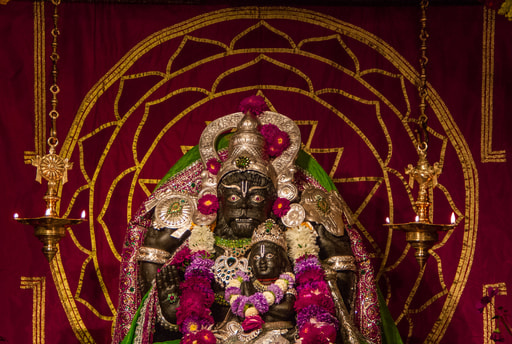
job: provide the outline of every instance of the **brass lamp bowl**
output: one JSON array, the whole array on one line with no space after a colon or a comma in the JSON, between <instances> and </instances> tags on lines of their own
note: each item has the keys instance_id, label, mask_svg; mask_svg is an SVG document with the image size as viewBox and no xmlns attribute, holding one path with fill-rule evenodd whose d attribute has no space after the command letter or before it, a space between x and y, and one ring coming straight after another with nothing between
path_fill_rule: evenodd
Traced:
<instances>
[{"instance_id":1,"label":"brass lamp bowl","mask_svg":"<svg viewBox=\"0 0 512 344\"><path fill-rule=\"evenodd\" d=\"M34 229L34 234L43 244L42 252L50 263L58 250L57 244L65 235L65 229L77 224L82 223L86 219L75 219L61 218L53 216L42 216L44 217L32 218L15 218L15 220L21 223L31 225Z\"/></svg>"},{"instance_id":2,"label":"brass lamp bowl","mask_svg":"<svg viewBox=\"0 0 512 344\"><path fill-rule=\"evenodd\" d=\"M385 226L390 227L395 230L399 230L406 233L406 240L415 250L415 257L421 268L423 268L429 256L428 250L432 248L439 240L438 233L448 231L454 228L456 224L434 224L423 222L408 222L410 223L392 224L385 224Z\"/></svg>"}]
</instances>

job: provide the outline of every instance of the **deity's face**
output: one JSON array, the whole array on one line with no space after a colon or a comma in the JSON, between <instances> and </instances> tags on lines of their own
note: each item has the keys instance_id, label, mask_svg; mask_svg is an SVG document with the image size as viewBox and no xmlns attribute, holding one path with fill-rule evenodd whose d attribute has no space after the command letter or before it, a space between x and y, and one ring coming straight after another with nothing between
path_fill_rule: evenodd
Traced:
<instances>
[{"instance_id":1,"label":"deity's face","mask_svg":"<svg viewBox=\"0 0 512 344\"><path fill-rule=\"evenodd\" d=\"M271 242L265 241L256 243L252 246L249 258L249 264L251 267L253 275L256 279L271 279L279 277L281 273L285 272L287 258L283 248Z\"/></svg>"},{"instance_id":2,"label":"deity's face","mask_svg":"<svg viewBox=\"0 0 512 344\"><path fill-rule=\"evenodd\" d=\"M269 178L259 173L250 171L244 172L234 172L227 175L220 181L218 188L218 193L220 204L218 224L219 230L223 231L225 236L235 238L246 238L251 237L254 229L261 223L270 217L273 203L276 198L275 188Z\"/></svg>"}]
</instances>

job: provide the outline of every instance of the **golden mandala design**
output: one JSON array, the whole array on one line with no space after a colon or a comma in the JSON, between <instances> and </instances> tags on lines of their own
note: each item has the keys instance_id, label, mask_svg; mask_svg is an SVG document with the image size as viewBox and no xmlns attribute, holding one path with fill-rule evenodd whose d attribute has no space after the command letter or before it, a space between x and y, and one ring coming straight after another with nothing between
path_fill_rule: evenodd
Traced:
<instances>
[{"instance_id":1,"label":"golden mandala design","mask_svg":"<svg viewBox=\"0 0 512 344\"><path fill-rule=\"evenodd\" d=\"M93 138L97 128L88 128L89 133L81 133L80 129L103 93L112 92L122 96L126 81L137 79L138 75L149 76L152 72L133 74L128 73L140 57L151 52L154 47L173 39L183 38L183 42L169 61L168 70L163 75L161 86L173 78L180 76L180 71L173 71L171 66L177 59L187 40L213 45L226 49L226 55L233 52L237 42L254 27L241 32L229 45L216 41L193 37L195 30L239 19L253 19L259 21L258 27L264 27L291 42L288 50L267 50L263 48L245 49L247 54L260 53L255 59L225 71L220 71L217 79L209 90L198 87L191 88L195 92L203 93L206 97L190 105L162 126L161 132L156 134L149 150L140 154L136 148L145 124L151 113L152 107L190 90L184 88L172 90L168 96L149 101L150 93L146 94L125 113L119 113L118 104L113 105L117 121L115 125L121 129L136 109L145 108L144 116L133 139L133 155L134 167L121 172L114 178L99 214L92 214L106 230L108 245L116 258L121 259L108 232L116 226L103 221L109 211L114 211L112 195L119 181L128 174L133 173L128 203L129 214L133 213L132 206L139 176L164 136L192 111L225 96L256 90L297 93L312 101L322 109L329 108L337 119L344 121L366 144L381 168L383 176L359 176L350 181L375 181L376 188L370 193L360 209L354 210L357 225L362 227L376 255L385 262L378 270L382 274L397 268L404 260L406 252L396 261L385 265L392 235L388 234L387 243L377 243L357 218L371 200L381 182L389 185L389 175L394 174L401 180L405 180L402 173L389 168L390 156L382 160L371 140L350 118L320 97L330 89L318 91L314 89L312 78L295 66L289 66L276 58L275 53L294 53L318 62L325 62L322 57L304 53L300 48L307 39L296 45L289 36L263 21L279 18L322 27L341 37L347 36L371 47L397 65L406 80L413 83L419 75L402 57L384 42L366 31L326 15L302 9L270 8L258 8L257 12L249 8L221 10L187 21L187 30L181 30L179 25L157 32L133 48L88 94L79 110L73 127L76 131L68 136L65 146L67 150L66 156L70 156L79 142ZM437 298L445 297L442 311L437 322L433 325L428 342L437 343L441 340L455 310L471 269L471 261L466 258L474 251L476 232L472 230L477 222L477 214L473 208L476 196L469 194L466 208L460 212L464 219L464 244L456 270L457 284L445 285L440 272L440 280L443 291L428 302L434 303ZM250 85L237 89L225 89L218 92L216 88L224 78L262 61L269 64L291 70L305 80L307 90L295 89L278 85ZM464 182L468 191L474 189L475 179L473 161L467 145L457 129L446 107L434 90L430 90L432 106L446 133L436 133L436 137L452 143L464 168ZM356 57L351 51L346 52L355 61L352 70L344 71L370 89L361 77L360 66ZM215 62L222 63L223 55L219 54L209 59L184 68L182 73L202 67L207 62L211 65ZM111 293L104 282L100 263L97 272L105 299L112 310ZM90 193L97 192L99 171L95 171L93 178L84 173L84 178L89 181ZM98 164L100 169L110 155L112 146L107 146ZM409 319L409 310L404 308L400 319ZM414 297L416 290L407 295L409 301ZM100 313L90 304L89 309L95 314ZM75 302L70 298L65 300L61 297L63 303ZM317 153L324 153L319 148L309 150ZM115 141L118 131L114 131L111 141ZM310 37L311 41L322 41L317 37ZM446 190L446 198L451 201L450 193ZM377 90L371 90L375 94L384 98ZM446 237L440 245L444 245L450 238ZM119 89L109 89L114 85L118 85ZM91 233L96 230L91 222ZM76 309L74 316L81 319ZM407 123L408 118L404 117L402 123ZM52 176L57 171L52 166ZM67 278L62 268L63 280ZM430 306L425 302L425 310ZM383 131L388 129L383 124ZM442 265L439 257L438 266ZM421 280L421 274L416 279ZM111 316L101 316L105 319Z\"/></svg>"}]
</instances>

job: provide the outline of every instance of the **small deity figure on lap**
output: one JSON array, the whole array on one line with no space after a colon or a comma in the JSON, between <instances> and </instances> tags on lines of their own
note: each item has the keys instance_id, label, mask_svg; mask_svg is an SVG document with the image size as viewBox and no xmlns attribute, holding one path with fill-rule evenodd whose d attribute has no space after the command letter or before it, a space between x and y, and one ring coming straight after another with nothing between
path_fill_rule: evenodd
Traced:
<instances>
[{"instance_id":1,"label":"small deity figure on lap","mask_svg":"<svg viewBox=\"0 0 512 344\"><path fill-rule=\"evenodd\" d=\"M241 272L227 286L225 294L226 299L230 304L232 319L219 329L217 336L221 343L247 343L260 344L267 343L286 344L295 342L295 313L293 308L295 300L295 278L292 272L292 267L287 255L287 245L283 231L279 227L273 220L268 220L258 226L253 235L249 259L249 264L251 275Z\"/></svg>"}]
</instances>

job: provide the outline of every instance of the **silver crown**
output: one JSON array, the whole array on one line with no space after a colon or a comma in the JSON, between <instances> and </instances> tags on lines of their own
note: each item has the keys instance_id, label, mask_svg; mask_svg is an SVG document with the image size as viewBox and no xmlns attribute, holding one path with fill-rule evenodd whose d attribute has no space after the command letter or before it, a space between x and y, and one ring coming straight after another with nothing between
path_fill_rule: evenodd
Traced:
<instances>
[{"instance_id":1,"label":"silver crown","mask_svg":"<svg viewBox=\"0 0 512 344\"><path fill-rule=\"evenodd\" d=\"M287 245L286 241L285 234L281 228L276 224L274 220L269 219L259 225L253 233L251 244L253 245L259 242L267 241L275 244L281 247L287 252Z\"/></svg>"},{"instance_id":2,"label":"silver crown","mask_svg":"<svg viewBox=\"0 0 512 344\"><path fill-rule=\"evenodd\" d=\"M205 194L217 194L217 184L228 172L248 170L260 172L270 178L276 187L278 196L291 201L298 197L298 191L293 182L293 178L295 170L294 163L300 149L301 140L300 131L297 125L288 117L275 112L265 111L256 117L249 112L245 114L239 112L224 116L213 121L206 127L201 136L199 144L199 149L203 163L205 167L202 173L202 184L199 197ZM269 159L265 151L265 141L259 130L259 125L273 124L287 133L290 139L290 145L282 154L274 159ZM217 138L222 134L233 128L238 128L230 140L227 160L223 162L220 171L215 175L206 168L206 163L212 159L220 161L215 145Z\"/></svg>"},{"instance_id":3,"label":"silver crown","mask_svg":"<svg viewBox=\"0 0 512 344\"><path fill-rule=\"evenodd\" d=\"M248 170L258 172L270 178L274 185L277 187L276 172L265 150L265 140L263 136L258 130L260 123L256 117L249 112L247 112L238 125L236 131L230 139L228 150L228 158L223 164L217 176L217 183L227 174L234 171L244 171Z\"/></svg>"}]
</instances>

